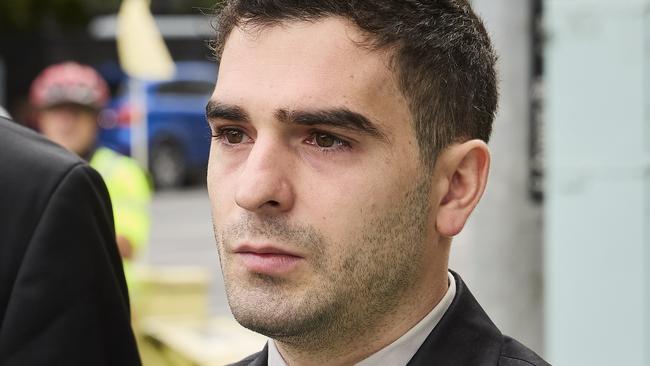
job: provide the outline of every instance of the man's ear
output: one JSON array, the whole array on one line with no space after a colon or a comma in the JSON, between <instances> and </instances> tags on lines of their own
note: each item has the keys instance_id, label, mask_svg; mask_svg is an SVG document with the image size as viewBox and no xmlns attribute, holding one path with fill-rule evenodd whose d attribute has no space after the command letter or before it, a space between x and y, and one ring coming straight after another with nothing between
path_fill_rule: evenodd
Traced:
<instances>
[{"instance_id":1,"label":"man's ear","mask_svg":"<svg viewBox=\"0 0 650 366\"><path fill-rule=\"evenodd\" d=\"M480 140L471 140L463 143L451 145L440 153L437 160L438 190L440 199L436 216L436 229L441 236L450 237L457 235L462 229L471 213L480 200L486 186L490 162L490 153L486 143Z\"/></svg>"}]
</instances>

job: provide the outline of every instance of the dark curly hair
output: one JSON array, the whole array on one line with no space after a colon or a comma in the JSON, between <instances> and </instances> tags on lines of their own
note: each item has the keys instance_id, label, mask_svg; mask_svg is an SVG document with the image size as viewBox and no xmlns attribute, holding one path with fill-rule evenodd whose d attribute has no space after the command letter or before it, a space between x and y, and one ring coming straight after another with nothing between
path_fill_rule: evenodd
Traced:
<instances>
[{"instance_id":1,"label":"dark curly hair","mask_svg":"<svg viewBox=\"0 0 650 366\"><path fill-rule=\"evenodd\" d=\"M312 22L327 17L343 17L355 24L367 38L366 46L376 49L390 49L392 56L391 64L399 81L399 88L408 102L417 136L422 162L431 169L438 153L452 143L472 139L489 140L498 100L497 80L495 68L496 58L488 35L482 22L475 14L467 0L227 0L220 5L216 25L217 35L212 45L216 58L220 59L224 44L233 28L247 26L263 27L285 22L301 21Z\"/></svg>"}]
</instances>

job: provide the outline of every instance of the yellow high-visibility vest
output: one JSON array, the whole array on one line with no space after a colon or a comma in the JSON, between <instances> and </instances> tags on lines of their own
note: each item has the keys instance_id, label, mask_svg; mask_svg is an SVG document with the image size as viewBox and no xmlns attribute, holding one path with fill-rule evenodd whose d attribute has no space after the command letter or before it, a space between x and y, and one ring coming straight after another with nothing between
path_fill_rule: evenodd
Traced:
<instances>
[{"instance_id":1,"label":"yellow high-visibility vest","mask_svg":"<svg viewBox=\"0 0 650 366\"><path fill-rule=\"evenodd\" d=\"M101 147L97 149L90 161L90 165L99 172L106 184L113 207L116 235L125 237L132 245L134 255L143 249L149 240L150 220L149 206L152 193L150 184L146 174L133 159L117 153L110 149ZM133 281L128 261L124 260L125 273L131 288Z\"/></svg>"}]
</instances>

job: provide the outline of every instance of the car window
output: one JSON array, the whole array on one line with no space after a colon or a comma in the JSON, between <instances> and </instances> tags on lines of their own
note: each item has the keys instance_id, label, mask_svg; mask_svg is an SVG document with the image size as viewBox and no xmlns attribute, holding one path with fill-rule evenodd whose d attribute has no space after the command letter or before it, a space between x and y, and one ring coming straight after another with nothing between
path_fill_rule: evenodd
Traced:
<instances>
[{"instance_id":1,"label":"car window","mask_svg":"<svg viewBox=\"0 0 650 366\"><path fill-rule=\"evenodd\" d=\"M156 90L157 95L181 94L202 95L210 95L214 88L214 83L202 81L171 81L173 82L164 83L158 86Z\"/></svg>"}]
</instances>

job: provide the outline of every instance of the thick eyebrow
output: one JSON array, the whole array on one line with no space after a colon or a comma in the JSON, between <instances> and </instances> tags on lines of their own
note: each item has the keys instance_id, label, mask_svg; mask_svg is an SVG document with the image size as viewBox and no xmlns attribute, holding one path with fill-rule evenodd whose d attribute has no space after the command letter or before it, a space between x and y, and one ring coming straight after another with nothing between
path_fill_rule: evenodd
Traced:
<instances>
[{"instance_id":1,"label":"thick eyebrow","mask_svg":"<svg viewBox=\"0 0 650 366\"><path fill-rule=\"evenodd\" d=\"M279 120L284 122L307 126L329 126L346 129L363 133L387 142L389 138L370 119L359 113L350 110L346 108L334 108L329 109L305 111L293 110L291 111L283 109L277 111L275 116Z\"/></svg>"},{"instance_id":2,"label":"thick eyebrow","mask_svg":"<svg viewBox=\"0 0 650 366\"><path fill-rule=\"evenodd\" d=\"M235 122L250 122L250 119L247 113L242 108L238 106L225 104L214 100L210 100L206 106L206 117L208 121L216 119L222 119Z\"/></svg>"},{"instance_id":3,"label":"thick eyebrow","mask_svg":"<svg viewBox=\"0 0 650 366\"><path fill-rule=\"evenodd\" d=\"M380 130L375 123L365 116L359 113L350 110L346 108L331 108L333 109L311 110L294 110L280 109L275 112L275 116L278 120L283 122L306 126L328 126L360 132L386 142L389 141L385 133ZM250 123L250 117L243 108L238 106L224 103L214 100L210 100L206 106L206 115L208 122L215 119L221 119L236 122Z\"/></svg>"}]
</instances>

